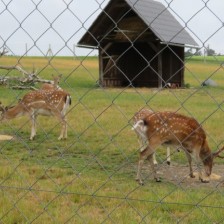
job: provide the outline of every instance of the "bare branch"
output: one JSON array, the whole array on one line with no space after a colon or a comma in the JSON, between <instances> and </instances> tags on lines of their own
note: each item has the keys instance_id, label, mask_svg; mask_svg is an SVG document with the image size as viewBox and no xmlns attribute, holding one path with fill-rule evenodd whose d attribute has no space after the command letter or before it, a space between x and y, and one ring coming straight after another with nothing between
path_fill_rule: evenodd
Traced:
<instances>
[{"instance_id":1,"label":"bare branch","mask_svg":"<svg viewBox=\"0 0 224 224\"><path fill-rule=\"evenodd\" d=\"M37 78L36 77L35 82L44 83L52 84L53 86L54 82L51 80L47 80L39 78Z\"/></svg>"},{"instance_id":2,"label":"bare branch","mask_svg":"<svg viewBox=\"0 0 224 224\"><path fill-rule=\"evenodd\" d=\"M6 84L7 82L11 80L15 80L21 84L22 85L15 86L11 88L22 89L36 89L35 87L31 86L25 86L24 84L44 83L54 84L53 83L55 82L51 80L47 80L39 78L36 73L37 73L37 70L32 72L33 73L28 72L19 66L18 65L12 66L6 66L0 65L0 69L9 70L16 70L23 74L23 77L18 77L0 76L0 85Z\"/></svg>"},{"instance_id":3,"label":"bare branch","mask_svg":"<svg viewBox=\"0 0 224 224\"><path fill-rule=\"evenodd\" d=\"M4 66L0 65L0 69L9 70L17 70L22 73L28 76L29 74L30 76L30 73L26 71L19 66L18 65L14 66Z\"/></svg>"},{"instance_id":4,"label":"bare branch","mask_svg":"<svg viewBox=\"0 0 224 224\"><path fill-rule=\"evenodd\" d=\"M13 86L10 88L15 89L19 89L22 90L20 89L24 90L25 89L38 90L38 89L32 86L20 86L16 85L18 86Z\"/></svg>"},{"instance_id":5,"label":"bare branch","mask_svg":"<svg viewBox=\"0 0 224 224\"><path fill-rule=\"evenodd\" d=\"M3 48L3 50L4 51L0 52L0 57L2 57L2 56L7 54L9 52L5 49L7 48Z\"/></svg>"}]
</instances>

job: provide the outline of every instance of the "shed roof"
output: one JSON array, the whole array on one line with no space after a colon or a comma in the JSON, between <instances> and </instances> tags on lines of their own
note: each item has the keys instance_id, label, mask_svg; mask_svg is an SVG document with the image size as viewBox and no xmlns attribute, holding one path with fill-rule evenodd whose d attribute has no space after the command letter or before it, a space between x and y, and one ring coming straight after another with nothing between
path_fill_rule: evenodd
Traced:
<instances>
[{"instance_id":1,"label":"shed roof","mask_svg":"<svg viewBox=\"0 0 224 224\"><path fill-rule=\"evenodd\" d=\"M142 21L154 34L160 41L165 43L172 44L188 45L195 46L199 46L196 42L180 23L176 19L170 12L162 3L152 0L111 0L93 23L78 43L78 45L84 45L88 46L97 47L102 40L108 35L109 35L112 30L117 29L117 23L122 20L126 14L132 11L137 14L137 15Z\"/></svg>"}]
</instances>

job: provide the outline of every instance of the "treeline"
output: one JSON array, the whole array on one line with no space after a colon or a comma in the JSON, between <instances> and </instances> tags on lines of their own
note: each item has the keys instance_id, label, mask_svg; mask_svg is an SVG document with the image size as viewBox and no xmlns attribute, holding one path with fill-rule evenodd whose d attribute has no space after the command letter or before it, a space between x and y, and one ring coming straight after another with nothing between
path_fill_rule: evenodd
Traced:
<instances>
[{"instance_id":1,"label":"treeline","mask_svg":"<svg viewBox=\"0 0 224 224\"><path fill-rule=\"evenodd\" d=\"M208 44L207 47L206 46L203 50L199 49L194 50L191 48L187 49L187 51L185 51L185 57L196 56L205 56L203 55L208 56L220 56L224 55L220 53L216 53L214 49L210 48L210 47Z\"/></svg>"}]
</instances>

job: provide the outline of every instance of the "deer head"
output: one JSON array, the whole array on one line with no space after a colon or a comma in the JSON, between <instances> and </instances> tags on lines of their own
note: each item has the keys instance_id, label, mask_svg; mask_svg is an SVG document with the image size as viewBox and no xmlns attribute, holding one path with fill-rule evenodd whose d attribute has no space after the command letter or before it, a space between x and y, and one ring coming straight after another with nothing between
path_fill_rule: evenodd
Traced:
<instances>
[{"instance_id":1,"label":"deer head","mask_svg":"<svg viewBox=\"0 0 224 224\"><path fill-rule=\"evenodd\" d=\"M219 155L224 149L224 147L220 149L215 152L211 152L210 150L207 150L207 152L202 149L202 151L200 153L200 157L204 166L204 169L207 176L210 176L212 172L212 170L214 163L214 159L217 158L224 158L224 157L223 157ZM208 148L210 147L208 146L207 146Z\"/></svg>"},{"instance_id":2,"label":"deer head","mask_svg":"<svg viewBox=\"0 0 224 224\"><path fill-rule=\"evenodd\" d=\"M51 84L49 83L44 83L41 88L42 89L44 90L55 89L61 90L60 86L59 88L59 83L62 76L62 74L60 74L56 76L52 74L53 80Z\"/></svg>"}]
</instances>

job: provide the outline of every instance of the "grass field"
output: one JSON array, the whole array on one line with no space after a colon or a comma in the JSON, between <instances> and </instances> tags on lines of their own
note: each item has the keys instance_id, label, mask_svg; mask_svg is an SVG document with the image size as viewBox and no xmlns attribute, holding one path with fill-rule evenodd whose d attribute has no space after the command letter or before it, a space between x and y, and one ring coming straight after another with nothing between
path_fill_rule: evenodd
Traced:
<instances>
[{"instance_id":1,"label":"grass field","mask_svg":"<svg viewBox=\"0 0 224 224\"><path fill-rule=\"evenodd\" d=\"M150 170L144 169L144 176L147 177L145 186L140 186L135 182L136 166L138 158L138 144L136 136L131 130L131 119L134 113L143 107L147 107L153 110L170 110L193 116L202 124L208 135L208 141L214 151L223 144L223 112L224 70L221 65L224 60L223 56L215 59L195 57L186 60L185 81L191 87L186 89L171 89L125 88L110 88L106 89L98 87L98 63L97 58L83 58L57 57L50 60L38 57L25 57L20 59L13 57L2 57L0 61L0 65L14 65L18 63L27 70L32 71L34 67L41 78L51 79L51 74L62 73L63 77L60 85L72 95L72 105L68 113L68 139L64 141L58 141L60 126L54 118L44 117L39 117L38 121L37 138L33 141L29 141L30 129L30 123L27 117L18 118L1 124L0 133L15 136L14 140L0 142L1 146L0 162L1 166L0 175L0 223L128 223L132 224L139 223L162 224L175 223L221 223L224 219L224 212L223 185L201 185L197 179L195 186L182 185L181 181L174 183L165 179L160 183L155 183L150 174ZM6 86L0 86L0 101L5 105L15 104L28 90L24 91L11 89ZM184 153L173 152L172 159L178 166L187 164ZM201 87L201 83L208 78L212 79L219 85L216 87ZM1 75L13 76L22 75L15 71L11 72L0 70ZM158 159L161 164L165 159L165 150L161 149L158 153ZM215 165L224 164L220 158Z\"/></svg>"}]
</instances>

